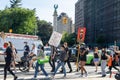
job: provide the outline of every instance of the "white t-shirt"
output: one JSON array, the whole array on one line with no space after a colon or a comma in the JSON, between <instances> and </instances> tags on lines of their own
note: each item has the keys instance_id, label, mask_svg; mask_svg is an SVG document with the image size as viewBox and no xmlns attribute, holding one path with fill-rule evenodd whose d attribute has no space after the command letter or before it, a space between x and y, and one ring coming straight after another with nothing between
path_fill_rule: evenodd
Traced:
<instances>
[{"instance_id":1,"label":"white t-shirt","mask_svg":"<svg viewBox=\"0 0 120 80\"><path fill-rule=\"evenodd\" d=\"M37 54L37 47L35 47L32 51L36 56Z\"/></svg>"}]
</instances>

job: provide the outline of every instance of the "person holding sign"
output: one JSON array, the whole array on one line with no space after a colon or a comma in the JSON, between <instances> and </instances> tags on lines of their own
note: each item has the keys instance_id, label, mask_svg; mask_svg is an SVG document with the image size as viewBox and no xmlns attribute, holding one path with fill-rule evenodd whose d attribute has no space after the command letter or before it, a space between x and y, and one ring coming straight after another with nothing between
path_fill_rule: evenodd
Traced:
<instances>
[{"instance_id":1,"label":"person holding sign","mask_svg":"<svg viewBox=\"0 0 120 80\"><path fill-rule=\"evenodd\" d=\"M57 62L58 62L56 69L55 67L55 72L54 72L52 77L54 78L55 75L57 71L60 67L61 65L63 70L64 76L65 78L66 76L66 72L65 65L65 61L66 53L65 48L62 44L61 49L61 51L59 59Z\"/></svg>"}]
</instances>

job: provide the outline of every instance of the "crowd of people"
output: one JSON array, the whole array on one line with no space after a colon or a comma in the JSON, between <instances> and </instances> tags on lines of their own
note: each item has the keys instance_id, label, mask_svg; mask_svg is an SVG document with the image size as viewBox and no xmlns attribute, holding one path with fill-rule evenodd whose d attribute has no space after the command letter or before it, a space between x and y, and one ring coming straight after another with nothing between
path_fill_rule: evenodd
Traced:
<instances>
[{"instance_id":1,"label":"crowd of people","mask_svg":"<svg viewBox=\"0 0 120 80\"><path fill-rule=\"evenodd\" d=\"M24 55L22 55L26 58L27 58L28 54L31 58L29 62L29 67L27 71L29 72L33 63L36 61L35 71L34 76L34 78L37 78L37 75L39 71L39 68L38 68L40 65L40 68L43 73L46 77L50 77L54 78L54 77L61 66L61 73L64 73L64 77L66 77L66 68L65 66L67 62L67 64L69 69L69 73L71 73L73 71L72 67L70 63L71 51L69 50L67 42L63 42L65 43L60 46L60 53L58 58L57 56L57 61L56 60L56 56L58 53L57 47L51 46L51 54L48 61L51 67L51 72L54 73L50 76L44 68L45 67L44 62L42 64L40 61L45 59L44 46L41 46L40 50L38 51L34 43L31 50L29 46L26 41L25 43L24 41L25 46L24 47ZM94 57L93 61L94 61L95 68L95 72L99 71L98 70L98 65L101 64L101 76L104 77L106 76L106 72L105 69L108 64L109 69L110 77L112 76L112 68L116 69L119 73L120 71L120 69L115 65L118 63L120 67L120 51L115 47L114 47L108 52L106 48L101 48L100 51L98 47L94 47L93 53ZM6 63L4 67L4 80L6 80L7 75L7 71L8 71L14 76L14 80L16 80L18 78L15 74L17 71L15 66L16 62L15 59L20 56L15 55L17 54L17 51L13 44L10 42L6 42L5 44L4 42L4 47L6 47L6 51L4 53L0 53L0 55L5 55L5 63ZM76 47L76 71L81 71L81 73L80 77L84 77L83 76L87 77L88 75L88 73L86 69L85 68L87 57L87 53L88 55L90 50L85 44L81 44L77 46ZM15 72L14 72L9 68L13 65ZM57 65L55 65L55 63L56 61L57 63ZM49 46L48 44L45 46Z\"/></svg>"}]
</instances>

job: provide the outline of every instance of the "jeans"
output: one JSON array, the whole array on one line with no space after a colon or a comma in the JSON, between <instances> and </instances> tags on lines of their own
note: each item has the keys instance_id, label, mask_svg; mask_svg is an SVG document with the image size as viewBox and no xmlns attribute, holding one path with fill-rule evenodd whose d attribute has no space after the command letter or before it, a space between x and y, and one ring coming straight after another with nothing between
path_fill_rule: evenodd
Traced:
<instances>
[{"instance_id":1,"label":"jeans","mask_svg":"<svg viewBox=\"0 0 120 80\"><path fill-rule=\"evenodd\" d=\"M102 75L106 75L106 71L105 70L107 63L107 61L105 60L101 60L101 65Z\"/></svg>"},{"instance_id":2,"label":"jeans","mask_svg":"<svg viewBox=\"0 0 120 80\"><path fill-rule=\"evenodd\" d=\"M45 70L44 68L44 64L38 64L38 61L36 64L35 71L34 78L36 78L38 73L38 69L39 65L42 71L45 76L48 76L48 74Z\"/></svg>"},{"instance_id":3,"label":"jeans","mask_svg":"<svg viewBox=\"0 0 120 80\"><path fill-rule=\"evenodd\" d=\"M60 61L59 61L56 68L55 67L55 71L53 75L55 75L60 66L62 66L63 72L65 77L66 75L65 63Z\"/></svg>"},{"instance_id":4,"label":"jeans","mask_svg":"<svg viewBox=\"0 0 120 80\"><path fill-rule=\"evenodd\" d=\"M68 68L69 66L70 71L72 71L72 68L70 63L69 58L65 61L65 66L67 62ZM61 67L62 71L64 70L62 69Z\"/></svg>"}]
</instances>

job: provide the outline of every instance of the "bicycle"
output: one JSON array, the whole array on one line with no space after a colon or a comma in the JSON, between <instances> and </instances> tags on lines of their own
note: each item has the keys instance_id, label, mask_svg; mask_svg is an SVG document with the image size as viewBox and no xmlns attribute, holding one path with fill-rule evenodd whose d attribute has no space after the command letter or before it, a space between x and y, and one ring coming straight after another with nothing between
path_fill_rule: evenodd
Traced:
<instances>
[{"instance_id":1,"label":"bicycle","mask_svg":"<svg viewBox=\"0 0 120 80\"><path fill-rule=\"evenodd\" d=\"M21 57L21 62L18 62L19 70L23 72L24 72L28 71L30 58L28 57L30 56L24 57L25 56Z\"/></svg>"}]
</instances>

